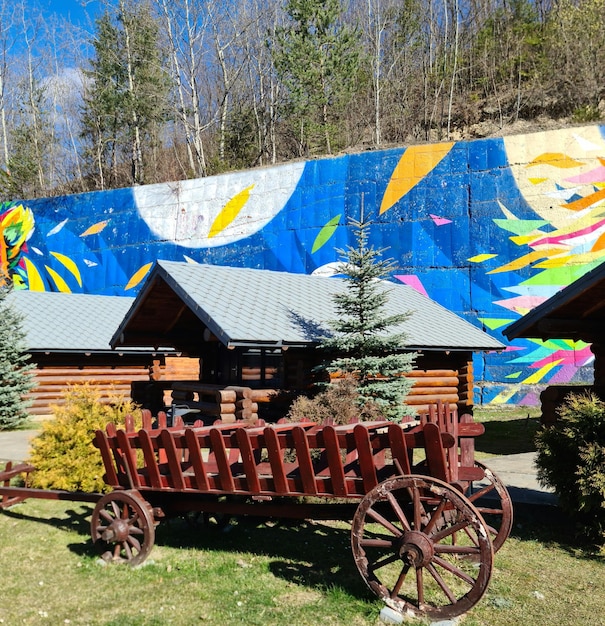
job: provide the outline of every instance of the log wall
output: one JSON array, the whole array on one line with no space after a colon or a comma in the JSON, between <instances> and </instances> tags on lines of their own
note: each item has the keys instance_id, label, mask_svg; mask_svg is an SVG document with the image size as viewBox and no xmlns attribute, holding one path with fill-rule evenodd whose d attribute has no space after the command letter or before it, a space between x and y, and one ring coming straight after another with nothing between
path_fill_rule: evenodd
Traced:
<instances>
[{"instance_id":1,"label":"log wall","mask_svg":"<svg viewBox=\"0 0 605 626\"><path fill-rule=\"evenodd\" d=\"M108 403L117 399L129 400L131 396L131 385L133 381L150 381L150 367L143 365L79 367L75 365L69 366L62 366L35 368L35 387L25 398L31 403L27 411L32 415L39 416L52 415L52 406L64 406L64 395L70 386L86 383L100 392L102 402Z\"/></svg>"},{"instance_id":2,"label":"log wall","mask_svg":"<svg viewBox=\"0 0 605 626\"><path fill-rule=\"evenodd\" d=\"M436 404L440 399L443 403L453 406L458 406L462 396L459 392L459 376L457 370L443 370L414 370L407 375L414 380L412 388L406 399L406 403L420 413L427 412L430 404Z\"/></svg>"},{"instance_id":3,"label":"log wall","mask_svg":"<svg viewBox=\"0 0 605 626\"><path fill-rule=\"evenodd\" d=\"M254 421L258 420L258 404L252 400L252 389L248 387L231 385L225 386L201 383L197 381L179 381L171 384L171 404L178 406L185 406L199 412L200 418L206 423L213 423L213 421L218 420L228 423L238 420Z\"/></svg>"}]
</instances>

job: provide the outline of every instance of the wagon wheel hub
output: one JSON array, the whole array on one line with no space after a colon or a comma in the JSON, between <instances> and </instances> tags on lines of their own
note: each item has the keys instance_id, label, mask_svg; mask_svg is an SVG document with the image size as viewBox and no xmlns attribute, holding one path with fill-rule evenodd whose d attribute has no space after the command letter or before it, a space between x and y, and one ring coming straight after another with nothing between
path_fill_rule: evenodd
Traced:
<instances>
[{"instance_id":1,"label":"wagon wheel hub","mask_svg":"<svg viewBox=\"0 0 605 626\"><path fill-rule=\"evenodd\" d=\"M101 536L102 539L107 542L122 542L128 539L130 532L130 526L128 520L117 518L111 522L111 523L103 532Z\"/></svg>"},{"instance_id":2,"label":"wagon wheel hub","mask_svg":"<svg viewBox=\"0 0 605 626\"><path fill-rule=\"evenodd\" d=\"M433 542L423 533L419 531L408 531L403 534L401 538L401 544L399 550L399 557L403 562L412 567L426 567L432 560L434 556L434 551Z\"/></svg>"}]
</instances>

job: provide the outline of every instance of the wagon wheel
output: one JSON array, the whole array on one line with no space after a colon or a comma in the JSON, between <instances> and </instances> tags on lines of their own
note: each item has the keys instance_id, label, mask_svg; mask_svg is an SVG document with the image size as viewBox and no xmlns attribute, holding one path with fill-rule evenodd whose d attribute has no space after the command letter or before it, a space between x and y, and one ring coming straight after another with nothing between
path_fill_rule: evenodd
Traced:
<instances>
[{"instance_id":1,"label":"wagon wheel","mask_svg":"<svg viewBox=\"0 0 605 626\"><path fill-rule=\"evenodd\" d=\"M91 533L93 541L101 551L103 560L127 563L134 566L143 562L153 547L155 535L154 519L151 505L133 491L114 491L103 496L96 505L91 518Z\"/></svg>"},{"instance_id":2,"label":"wagon wheel","mask_svg":"<svg viewBox=\"0 0 605 626\"><path fill-rule=\"evenodd\" d=\"M391 607L403 613L434 618L450 618L466 612L480 600L488 586L492 570L493 550L487 527L475 507L458 491L446 483L430 477L411 475L394 477L383 482L367 493L360 503L353 519L351 533L353 554L358 568L370 589Z\"/></svg>"},{"instance_id":3,"label":"wagon wheel","mask_svg":"<svg viewBox=\"0 0 605 626\"><path fill-rule=\"evenodd\" d=\"M511 532L513 524L513 507L510 495L505 485L497 475L481 462L475 461L475 466L481 468L485 474L485 479L479 483L471 483L465 494L468 499L472 502L482 515L490 531L494 552L499 550Z\"/></svg>"}]
</instances>

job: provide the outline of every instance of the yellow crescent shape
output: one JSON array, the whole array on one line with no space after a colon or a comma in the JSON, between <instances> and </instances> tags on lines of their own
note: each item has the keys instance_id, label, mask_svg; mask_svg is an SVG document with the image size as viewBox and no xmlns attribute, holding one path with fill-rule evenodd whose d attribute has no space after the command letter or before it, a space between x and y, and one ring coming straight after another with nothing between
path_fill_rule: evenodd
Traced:
<instances>
[{"instance_id":1,"label":"yellow crescent shape","mask_svg":"<svg viewBox=\"0 0 605 626\"><path fill-rule=\"evenodd\" d=\"M60 292L67 293L71 293L71 290L63 278L55 271L51 267L45 266L47 270L54 282L57 288Z\"/></svg>"},{"instance_id":2,"label":"yellow crescent shape","mask_svg":"<svg viewBox=\"0 0 605 626\"><path fill-rule=\"evenodd\" d=\"M134 287L139 284L144 277L148 272L152 265L152 263L149 263L142 266L131 278L125 287L125 291L130 289Z\"/></svg>"},{"instance_id":3,"label":"yellow crescent shape","mask_svg":"<svg viewBox=\"0 0 605 626\"><path fill-rule=\"evenodd\" d=\"M80 287L82 287L82 281L80 273L78 268L74 261L68 257L62 254L55 252L50 251L50 254L58 260L76 279Z\"/></svg>"},{"instance_id":4,"label":"yellow crescent shape","mask_svg":"<svg viewBox=\"0 0 605 626\"><path fill-rule=\"evenodd\" d=\"M99 233L107 226L108 222L107 220L96 223L93 225L80 235L82 237Z\"/></svg>"},{"instance_id":5,"label":"yellow crescent shape","mask_svg":"<svg viewBox=\"0 0 605 626\"><path fill-rule=\"evenodd\" d=\"M235 219L249 199L250 193L254 186L254 183L237 194L230 200L227 203L219 213L213 222L208 233L208 238L211 238L217 235L230 225Z\"/></svg>"},{"instance_id":6,"label":"yellow crescent shape","mask_svg":"<svg viewBox=\"0 0 605 626\"><path fill-rule=\"evenodd\" d=\"M29 258L25 257L24 260L26 268L29 290L32 291L45 291L45 286L41 276L37 268Z\"/></svg>"},{"instance_id":7,"label":"yellow crescent shape","mask_svg":"<svg viewBox=\"0 0 605 626\"><path fill-rule=\"evenodd\" d=\"M406 149L399 161L392 174L381 203L380 214L384 213L393 206L435 168L454 146L454 141L440 144L411 146Z\"/></svg>"}]
</instances>

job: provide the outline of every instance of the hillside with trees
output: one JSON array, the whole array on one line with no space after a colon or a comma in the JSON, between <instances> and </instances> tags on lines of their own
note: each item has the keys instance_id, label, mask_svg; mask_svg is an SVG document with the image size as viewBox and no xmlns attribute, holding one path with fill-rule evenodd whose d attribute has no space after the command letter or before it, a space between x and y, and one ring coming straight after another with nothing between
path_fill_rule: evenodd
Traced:
<instances>
[{"instance_id":1,"label":"hillside with trees","mask_svg":"<svg viewBox=\"0 0 605 626\"><path fill-rule=\"evenodd\" d=\"M249 0L245 2L201 0L101 0L102 11L88 24L71 24L19 0L0 1L0 200L26 199L207 176L222 172L340 153L422 143L496 136L599 121L605 118L605 0L476 0Z\"/></svg>"}]
</instances>

